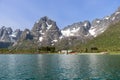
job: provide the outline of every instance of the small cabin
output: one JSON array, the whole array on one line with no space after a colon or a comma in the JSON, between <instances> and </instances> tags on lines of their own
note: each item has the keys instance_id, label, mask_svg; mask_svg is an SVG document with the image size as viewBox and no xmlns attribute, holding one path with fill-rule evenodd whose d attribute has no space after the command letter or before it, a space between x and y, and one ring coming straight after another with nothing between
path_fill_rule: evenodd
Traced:
<instances>
[{"instance_id":1,"label":"small cabin","mask_svg":"<svg viewBox=\"0 0 120 80\"><path fill-rule=\"evenodd\" d=\"M101 54L110 54L107 52L101 52Z\"/></svg>"},{"instance_id":2,"label":"small cabin","mask_svg":"<svg viewBox=\"0 0 120 80\"><path fill-rule=\"evenodd\" d=\"M59 53L66 54L71 53L73 51L71 50L62 50L60 51L59 52Z\"/></svg>"}]
</instances>

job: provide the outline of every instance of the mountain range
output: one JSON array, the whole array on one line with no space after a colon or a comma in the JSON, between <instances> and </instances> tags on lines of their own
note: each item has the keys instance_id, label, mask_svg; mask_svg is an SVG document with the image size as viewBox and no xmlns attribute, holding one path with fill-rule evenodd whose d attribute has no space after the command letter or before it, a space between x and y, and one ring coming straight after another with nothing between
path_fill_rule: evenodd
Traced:
<instances>
[{"instance_id":1,"label":"mountain range","mask_svg":"<svg viewBox=\"0 0 120 80\"><path fill-rule=\"evenodd\" d=\"M17 49L24 49L35 48L43 46L54 46L58 48L59 49L66 49L71 48L69 47L82 43L80 44L86 43L91 40L95 38L103 33L108 29L109 29L109 26L115 24L120 21L120 6L114 13L109 16L106 16L100 19L97 18L95 19L91 22L87 20L82 22L77 22L67 26L63 29L59 29L59 28L56 23L56 22L51 19L50 19L46 16L42 17L40 20L36 21L32 29L31 30L27 29L26 29L23 31L22 31L19 29L18 29L14 31L13 32L12 28L3 26L0 28L0 48L3 48L11 46ZM8 45L4 46L2 46L6 44ZM9 46L8 44L9 42Z\"/></svg>"}]
</instances>

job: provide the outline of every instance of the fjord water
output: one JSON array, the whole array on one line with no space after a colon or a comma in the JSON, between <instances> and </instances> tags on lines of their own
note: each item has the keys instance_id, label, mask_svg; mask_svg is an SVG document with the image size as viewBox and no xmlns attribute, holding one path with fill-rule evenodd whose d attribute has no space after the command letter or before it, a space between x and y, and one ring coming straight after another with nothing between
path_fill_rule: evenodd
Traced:
<instances>
[{"instance_id":1,"label":"fjord water","mask_svg":"<svg viewBox=\"0 0 120 80\"><path fill-rule=\"evenodd\" d=\"M0 55L0 80L120 80L120 55L70 55L50 54L12 54L8 54L4 55Z\"/></svg>"}]
</instances>

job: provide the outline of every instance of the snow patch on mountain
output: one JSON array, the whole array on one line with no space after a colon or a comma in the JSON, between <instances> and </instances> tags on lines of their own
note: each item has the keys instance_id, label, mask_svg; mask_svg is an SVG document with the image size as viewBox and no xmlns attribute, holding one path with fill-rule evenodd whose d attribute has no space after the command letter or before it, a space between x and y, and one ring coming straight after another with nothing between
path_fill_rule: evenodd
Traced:
<instances>
[{"instance_id":1,"label":"snow patch on mountain","mask_svg":"<svg viewBox=\"0 0 120 80\"><path fill-rule=\"evenodd\" d=\"M87 26L87 23L84 23L84 26Z\"/></svg>"},{"instance_id":2,"label":"snow patch on mountain","mask_svg":"<svg viewBox=\"0 0 120 80\"><path fill-rule=\"evenodd\" d=\"M68 30L63 30L61 31L62 35L67 36L71 35L70 34L70 29L66 29Z\"/></svg>"},{"instance_id":3,"label":"snow patch on mountain","mask_svg":"<svg viewBox=\"0 0 120 80\"><path fill-rule=\"evenodd\" d=\"M37 20L36 23L39 23L39 20Z\"/></svg>"},{"instance_id":4,"label":"snow patch on mountain","mask_svg":"<svg viewBox=\"0 0 120 80\"><path fill-rule=\"evenodd\" d=\"M14 33L9 36L11 37L16 37L16 34L18 33Z\"/></svg>"},{"instance_id":5,"label":"snow patch on mountain","mask_svg":"<svg viewBox=\"0 0 120 80\"><path fill-rule=\"evenodd\" d=\"M39 41L42 42L43 41L43 37L39 37Z\"/></svg>"},{"instance_id":6,"label":"snow patch on mountain","mask_svg":"<svg viewBox=\"0 0 120 80\"><path fill-rule=\"evenodd\" d=\"M68 37L73 36L77 36L75 35L77 31L78 32L80 28L80 27L71 29L63 30L60 32L64 35L62 36Z\"/></svg>"},{"instance_id":7,"label":"snow patch on mountain","mask_svg":"<svg viewBox=\"0 0 120 80\"><path fill-rule=\"evenodd\" d=\"M96 32L95 31L96 29L95 28L91 28L89 31L89 32L92 36L96 37Z\"/></svg>"},{"instance_id":8,"label":"snow patch on mountain","mask_svg":"<svg viewBox=\"0 0 120 80\"><path fill-rule=\"evenodd\" d=\"M48 30L52 27L52 23L50 26L46 21L47 27L48 25L47 30Z\"/></svg>"},{"instance_id":9,"label":"snow patch on mountain","mask_svg":"<svg viewBox=\"0 0 120 80\"><path fill-rule=\"evenodd\" d=\"M120 14L120 12L116 12L115 15L116 15Z\"/></svg>"},{"instance_id":10,"label":"snow patch on mountain","mask_svg":"<svg viewBox=\"0 0 120 80\"><path fill-rule=\"evenodd\" d=\"M115 19L115 15L112 19L113 22Z\"/></svg>"},{"instance_id":11,"label":"snow patch on mountain","mask_svg":"<svg viewBox=\"0 0 120 80\"><path fill-rule=\"evenodd\" d=\"M51 42L57 42L59 40L56 39Z\"/></svg>"},{"instance_id":12,"label":"snow patch on mountain","mask_svg":"<svg viewBox=\"0 0 120 80\"><path fill-rule=\"evenodd\" d=\"M108 20L110 17L111 16L108 16L104 17L104 19Z\"/></svg>"},{"instance_id":13,"label":"snow patch on mountain","mask_svg":"<svg viewBox=\"0 0 120 80\"><path fill-rule=\"evenodd\" d=\"M98 21L95 22L100 23L99 19Z\"/></svg>"},{"instance_id":14,"label":"snow patch on mountain","mask_svg":"<svg viewBox=\"0 0 120 80\"><path fill-rule=\"evenodd\" d=\"M62 36L59 37L60 40L64 38L63 34Z\"/></svg>"}]
</instances>

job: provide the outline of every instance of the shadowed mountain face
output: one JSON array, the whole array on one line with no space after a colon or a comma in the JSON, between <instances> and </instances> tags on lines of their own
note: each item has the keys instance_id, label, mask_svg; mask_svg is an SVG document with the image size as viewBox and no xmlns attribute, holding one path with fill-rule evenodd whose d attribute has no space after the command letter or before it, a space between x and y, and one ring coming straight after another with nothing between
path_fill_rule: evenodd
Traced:
<instances>
[{"instance_id":1,"label":"shadowed mountain face","mask_svg":"<svg viewBox=\"0 0 120 80\"><path fill-rule=\"evenodd\" d=\"M95 37L96 37L101 34L109 28L109 25L114 24L120 21L120 8L118 8L112 15L104 17L105 18L100 19L96 19L91 22L87 20L83 22L80 22L74 23L71 25L66 26L64 29L60 30L57 25L56 22L50 19L46 16L41 18L40 20L36 21L32 29L33 30L26 29L23 31L22 31L19 29L18 29L14 31L9 27L10 28L2 27L0 29L0 42L11 42L16 43L13 45L23 44L21 43L28 40L31 41L38 46L56 46L62 45L61 43L65 44L63 42L63 41L67 44L73 45L74 44L81 43L85 43L89 40ZM70 43L67 43L68 42Z\"/></svg>"}]
</instances>

